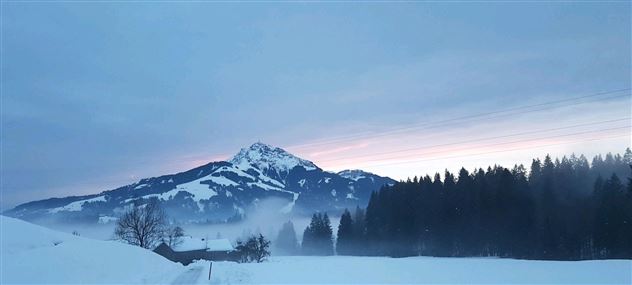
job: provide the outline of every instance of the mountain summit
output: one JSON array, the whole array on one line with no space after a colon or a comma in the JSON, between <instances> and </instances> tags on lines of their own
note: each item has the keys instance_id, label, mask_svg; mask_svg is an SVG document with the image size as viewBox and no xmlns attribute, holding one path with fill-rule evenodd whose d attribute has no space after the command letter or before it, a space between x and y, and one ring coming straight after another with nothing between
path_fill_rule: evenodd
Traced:
<instances>
[{"instance_id":1,"label":"mountain summit","mask_svg":"<svg viewBox=\"0 0 632 285\"><path fill-rule=\"evenodd\" d=\"M171 217L185 221L225 220L236 215L242 215L251 207L256 207L260 201L271 198L287 202L278 208L279 212L311 215L315 211L340 211L344 208L359 206L366 206L371 193L386 184L395 183L392 179L357 170L335 173L324 171L312 162L295 156L280 148L258 142L242 149L228 161L213 162L184 172L143 179L136 183L92 195L55 198L30 202L17 206L3 214L29 220L34 220L45 217L59 217L65 220L78 220L88 222L107 222L115 219L125 209L131 205L141 205L151 200L159 201Z\"/></svg>"},{"instance_id":2,"label":"mountain summit","mask_svg":"<svg viewBox=\"0 0 632 285\"><path fill-rule=\"evenodd\" d=\"M274 147L260 142L256 142L247 148L242 148L229 162L241 168L254 167L264 172L270 176L278 180L284 180L288 173L295 167L302 167L306 170L314 170L318 168L313 162L297 157L278 147Z\"/></svg>"}]
</instances>

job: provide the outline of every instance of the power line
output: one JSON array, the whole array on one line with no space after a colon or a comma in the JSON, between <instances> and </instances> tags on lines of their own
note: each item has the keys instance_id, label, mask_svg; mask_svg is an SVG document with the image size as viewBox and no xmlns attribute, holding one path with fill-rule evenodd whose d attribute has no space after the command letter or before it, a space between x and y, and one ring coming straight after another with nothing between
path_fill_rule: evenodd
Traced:
<instances>
[{"instance_id":1,"label":"power line","mask_svg":"<svg viewBox=\"0 0 632 285\"><path fill-rule=\"evenodd\" d=\"M426 159L409 161L388 163L381 164L367 165L371 167L380 166L407 164L429 161L442 160L448 159L465 157L498 153L515 151L518 150L533 149L554 146L586 142L603 140L615 138L629 136L629 134L620 134L622 135L611 136L609 137L595 138L584 140L580 140L568 142L551 144L542 145L531 147L527 147L510 149L493 151L471 154L452 156L434 158L430 159Z\"/></svg>"},{"instance_id":2,"label":"power line","mask_svg":"<svg viewBox=\"0 0 632 285\"><path fill-rule=\"evenodd\" d=\"M618 93L624 91L629 91L631 88L622 89L603 92L566 99L552 101L531 105L515 107L501 110L470 115L448 119L431 122L424 122L405 127L374 133L359 133L315 141L311 143L299 144L291 146L287 146L287 148L299 148L331 144L352 139L380 137L409 130L424 129L428 129L446 125L447 123L478 118L477 120L489 119L512 115L522 114L552 109L602 101L605 101L630 95L629 93L612 96L605 98L600 98L593 100L577 102L560 106L556 106L532 110L528 110L520 112L512 112L514 111L562 103ZM498 114L502 114L489 118L484 117Z\"/></svg>"},{"instance_id":3,"label":"power line","mask_svg":"<svg viewBox=\"0 0 632 285\"><path fill-rule=\"evenodd\" d=\"M621 129L630 128L630 124L626 126L599 130L579 132L567 134L553 136L549 136L536 138L525 140L517 140L509 142L478 146L481 148L496 146L525 142L534 141L545 139L557 138L585 134L592 133L596 133L608 131ZM430 152L418 153L415 155L422 155L443 154L449 151L437 151L435 152ZM407 156L401 156L397 157L394 157L378 159L366 161L365 162L388 160L409 157ZM389 165L391 163L386 163L384 164L378 164L378 166ZM464 148L460 148L462 149L451 150L450 152L466 149Z\"/></svg>"},{"instance_id":4,"label":"power line","mask_svg":"<svg viewBox=\"0 0 632 285\"><path fill-rule=\"evenodd\" d=\"M488 117L476 118L469 120L470 122L474 120L482 120L495 119L507 116L513 115L517 115L548 110L562 107L566 107L583 104L609 100L625 96L629 96L631 94L624 94L606 98L569 104L562 106L554 106L531 110L524 111L520 112L509 113ZM394 134L405 132L411 130L424 130L437 128L456 123L459 122L451 119L452 122L448 122L442 121L440 123L433 125L423 125L415 127L410 127L379 133L372 135L368 135L356 137L355 139L366 138L372 138L388 136ZM355 138L351 137L350 138L341 140L337 140L329 142L324 143L312 144L310 146L320 145L324 145L343 142Z\"/></svg>"},{"instance_id":5,"label":"power line","mask_svg":"<svg viewBox=\"0 0 632 285\"><path fill-rule=\"evenodd\" d=\"M399 153L430 148L445 146L455 145L474 142L490 140L494 139L512 137L538 133L569 129L580 127L604 124L629 120L632 118L630 117L616 119L596 122L587 123L555 128L536 130L505 135L488 137L476 139L440 144L430 145L421 147L417 147L385 152L377 153L367 154L356 156L349 156L345 157L326 160L320 160L319 163L324 163L366 157L380 156L381 155Z\"/></svg>"},{"instance_id":6,"label":"power line","mask_svg":"<svg viewBox=\"0 0 632 285\"><path fill-rule=\"evenodd\" d=\"M402 132L407 130L422 129L430 129L444 126L453 121L463 120L469 118L481 117L518 110L572 101L614 94L626 91L632 90L630 87L624 89L620 89L601 92L570 98L545 102L531 105L515 107L496 111L465 116L432 122L424 122L405 127L389 130L383 132L365 133L358 133L345 136L334 137L327 139L317 140L310 143L292 145L282 147L286 149L301 148L322 145L327 145L362 138L370 138L381 137L396 133ZM609 100L631 95L627 93L594 100L574 103L562 106L557 106L532 110L527 110L522 112L505 114L498 116L487 118L480 118L477 120L490 119L495 119L503 116L514 115L547 110L557 108ZM190 158L205 158L211 155L198 155ZM292 151L296 153L301 151ZM431 125L439 124L435 126Z\"/></svg>"},{"instance_id":7,"label":"power line","mask_svg":"<svg viewBox=\"0 0 632 285\"><path fill-rule=\"evenodd\" d=\"M428 129L439 126L429 126L432 124L445 124L448 122L462 120L469 118L488 116L491 114L498 114L518 110L554 104L602 96L610 95L631 90L630 88L621 89L608 91L587 95L565 99L546 102L532 105L515 107L496 111L465 116L440 121L430 122L424 122L421 126ZM608 100L631 95L628 93L608 97L606 98L597 98L597 100L578 102L562 106L557 106L533 110L527 110L520 113L525 113L550 109L594 102ZM287 147L288 148L312 145L332 144L339 141L322 142L324 141L312 143ZM388 131L393 133L405 130L419 128L419 127L407 127ZM198 158L202 159L208 156L199 155L190 158ZM167 163L166 165L180 165L177 162ZM489 118L480 118L483 119L492 119L500 116ZM516 115L512 113L513 114L505 114L501 116L512 115ZM378 133L372 137L380 136L380 133ZM142 160L145 161L154 161L152 160ZM349 136L348 138L354 138ZM180 160L183 162L186 160Z\"/></svg>"}]
</instances>

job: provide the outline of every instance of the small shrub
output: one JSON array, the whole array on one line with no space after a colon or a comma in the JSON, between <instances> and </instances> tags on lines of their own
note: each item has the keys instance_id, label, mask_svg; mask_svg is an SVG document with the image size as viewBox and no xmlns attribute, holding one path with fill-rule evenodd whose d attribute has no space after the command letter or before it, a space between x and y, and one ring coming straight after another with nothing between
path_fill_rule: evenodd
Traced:
<instances>
[{"instance_id":1,"label":"small shrub","mask_svg":"<svg viewBox=\"0 0 632 285\"><path fill-rule=\"evenodd\" d=\"M270 246L270 241L265 238L261 233L257 236L254 235L248 238L245 242L241 241L237 241L237 245L235 249L237 253L238 257L238 262L242 263L251 262L255 262L260 263L264 261L270 254L269 248Z\"/></svg>"}]
</instances>

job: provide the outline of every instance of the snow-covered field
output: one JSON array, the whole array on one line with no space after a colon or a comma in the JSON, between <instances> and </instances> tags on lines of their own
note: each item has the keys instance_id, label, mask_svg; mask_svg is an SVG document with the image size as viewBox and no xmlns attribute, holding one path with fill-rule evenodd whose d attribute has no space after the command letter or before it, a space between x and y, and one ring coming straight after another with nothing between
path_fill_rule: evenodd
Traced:
<instances>
[{"instance_id":1,"label":"snow-covered field","mask_svg":"<svg viewBox=\"0 0 632 285\"><path fill-rule=\"evenodd\" d=\"M285 284L396 283L435 283L448 284L452 283L501 284L515 283L526 284L632 284L632 262L628 260L586 261L577 262L533 261L487 258L441 258L419 257L397 259L382 257L273 257L267 262L259 264L239 264L231 262L213 262L212 279L208 280L209 262L199 261L186 267L171 262L147 250L111 241L102 241L73 236L10 218L0 217L1 229L1 284L22 283L58 284L62 283L87 284L93 283L130 284L157 283L165 284Z\"/></svg>"},{"instance_id":2,"label":"snow-covered field","mask_svg":"<svg viewBox=\"0 0 632 285\"><path fill-rule=\"evenodd\" d=\"M197 282L217 284L242 284L271 283L293 284L300 283L323 284L341 283L352 284L382 283L417 284L421 283L464 284L507 284L511 283L530 284L631 284L632 262L622 260L604 261L562 262L472 258L429 258L421 257L405 258L365 257L276 257L267 262L259 264L237 264L229 262L213 262L212 279L208 282L208 262L200 262L190 265L192 272L196 266L202 273Z\"/></svg>"}]
</instances>

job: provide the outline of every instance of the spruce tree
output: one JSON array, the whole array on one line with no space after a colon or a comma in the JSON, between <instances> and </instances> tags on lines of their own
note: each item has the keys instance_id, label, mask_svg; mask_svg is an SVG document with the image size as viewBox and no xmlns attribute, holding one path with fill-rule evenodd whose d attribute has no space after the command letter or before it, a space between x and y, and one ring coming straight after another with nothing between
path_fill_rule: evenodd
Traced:
<instances>
[{"instance_id":1,"label":"spruce tree","mask_svg":"<svg viewBox=\"0 0 632 285\"><path fill-rule=\"evenodd\" d=\"M329 219L326 213L324 215L317 213L312 216L310 224L304 231L302 247L303 254L308 255L334 255L333 246L333 233Z\"/></svg>"},{"instance_id":2,"label":"spruce tree","mask_svg":"<svg viewBox=\"0 0 632 285\"><path fill-rule=\"evenodd\" d=\"M353 253L354 239L354 227L350 212L346 208L341 216L337 234L336 251L338 255L349 255Z\"/></svg>"},{"instance_id":3,"label":"spruce tree","mask_svg":"<svg viewBox=\"0 0 632 285\"><path fill-rule=\"evenodd\" d=\"M316 232L319 226L318 226L320 218L318 214L313 214L311 221L304 231L302 243L301 245L302 249L302 253L305 255L317 255L316 236Z\"/></svg>"},{"instance_id":4,"label":"spruce tree","mask_svg":"<svg viewBox=\"0 0 632 285\"><path fill-rule=\"evenodd\" d=\"M353 230L352 239L353 243L351 247L352 254L357 255L362 255L366 254L365 249L367 245L365 236L366 230L366 226L365 213L363 209L356 205L356 209L354 214L353 223Z\"/></svg>"},{"instance_id":5,"label":"spruce tree","mask_svg":"<svg viewBox=\"0 0 632 285\"><path fill-rule=\"evenodd\" d=\"M334 255L333 233L333 229L332 229L330 220L326 212L321 218L322 222L322 226L320 230L320 239L319 239L322 244L322 255Z\"/></svg>"},{"instance_id":6,"label":"spruce tree","mask_svg":"<svg viewBox=\"0 0 632 285\"><path fill-rule=\"evenodd\" d=\"M278 236L275 242L275 247L280 255L293 255L298 254L298 243L295 232L293 222L289 221L284 223L281 229L278 234Z\"/></svg>"}]
</instances>

